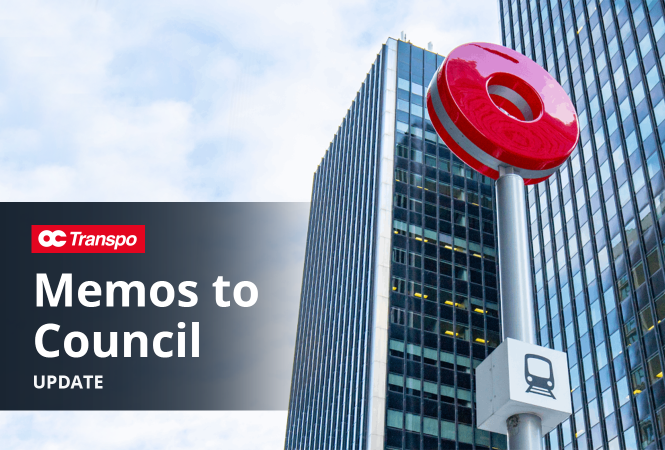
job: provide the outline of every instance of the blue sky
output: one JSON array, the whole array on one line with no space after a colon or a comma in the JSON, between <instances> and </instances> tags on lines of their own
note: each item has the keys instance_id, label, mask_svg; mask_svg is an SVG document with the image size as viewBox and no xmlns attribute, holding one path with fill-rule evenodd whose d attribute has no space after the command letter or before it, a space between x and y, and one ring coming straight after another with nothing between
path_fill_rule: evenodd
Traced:
<instances>
[{"instance_id":1,"label":"blue sky","mask_svg":"<svg viewBox=\"0 0 665 450\"><path fill-rule=\"evenodd\" d=\"M437 53L445 54L458 45L472 41L499 42L497 3L492 0L439 0L385 1L363 0L314 1L174 1L112 2L107 0L21 1L0 0L0 199L4 201L310 201L312 175L381 46L388 37L399 37L402 30L414 44L425 48L431 40ZM0 448L86 449L90 448L169 449L201 448L274 449L282 448L286 413L0 413Z\"/></svg>"}]
</instances>

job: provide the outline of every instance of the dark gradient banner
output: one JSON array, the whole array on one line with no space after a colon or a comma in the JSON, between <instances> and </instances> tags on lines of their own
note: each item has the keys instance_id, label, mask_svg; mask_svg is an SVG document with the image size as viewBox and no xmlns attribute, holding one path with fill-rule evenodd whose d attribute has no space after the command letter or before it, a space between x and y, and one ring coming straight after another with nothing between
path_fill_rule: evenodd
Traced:
<instances>
[{"instance_id":1,"label":"dark gradient banner","mask_svg":"<svg viewBox=\"0 0 665 450\"><path fill-rule=\"evenodd\" d=\"M3 203L0 230L2 238L2 296L0 304L2 351L0 410L287 410L309 204L299 203ZM33 253L34 246L69 249L70 253ZM144 253L127 253L134 245L145 246Z\"/></svg>"}]
</instances>

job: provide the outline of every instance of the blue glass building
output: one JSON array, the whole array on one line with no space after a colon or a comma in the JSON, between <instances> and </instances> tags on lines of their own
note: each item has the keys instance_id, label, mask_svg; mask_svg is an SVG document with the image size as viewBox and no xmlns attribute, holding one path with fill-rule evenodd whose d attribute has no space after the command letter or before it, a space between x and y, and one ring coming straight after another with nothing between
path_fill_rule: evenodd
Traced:
<instances>
[{"instance_id":1,"label":"blue glass building","mask_svg":"<svg viewBox=\"0 0 665 450\"><path fill-rule=\"evenodd\" d=\"M665 231L665 180L663 176L663 143L665 136L665 103L663 93L665 54L665 25L661 0L530 0L499 0L503 44L531 57L558 79L575 103L580 121L580 143L567 164L547 181L527 189L532 246L535 294L541 344L568 352L574 415L545 438L547 449L664 449L665 440L665 390L662 365L665 331L665 277L662 269Z\"/></svg>"},{"instance_id":2,"label":"blue glass building","mask_svg":"<svg viewBox=\"0 0 665 450\"><path fill-rule=\"evenodd\" d=\"M426 112L424 97L427 86L444 57L404 42L389 39L376 59L315 174L301 300L285 449L423 450L506 448L506 438L475 429L473 369L500 343L500 332L497 281L493 181L466 167L437 137Z\"/></svg>"}]
</instances>

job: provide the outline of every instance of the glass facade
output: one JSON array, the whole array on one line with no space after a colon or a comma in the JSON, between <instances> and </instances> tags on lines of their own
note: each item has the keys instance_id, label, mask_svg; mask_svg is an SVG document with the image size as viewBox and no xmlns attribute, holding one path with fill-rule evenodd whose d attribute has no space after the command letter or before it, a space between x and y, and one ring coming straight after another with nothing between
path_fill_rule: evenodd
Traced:
<instances>
[{"instance_id":1,"label":"glass facade","mask_svg":"<svg viewBox=\"0 0 665 450\"><path fill-rule=\"evenodd\" d=\"M370 359L371 296L373 289L373 270L376 251L374 227L376 218L379 127L379 112L384 56L382 51L373 65L317 170L314 177L301 297L285 449L365 449L368 383Z\"/></svg>"},{"instance_id":2,"label":"glass facade","mask_svg":"<svg viewBox=\"0 0 665 450\"><path fill-rule=\"evenodd\" d=\"M494 182L468 167L452 154L437 136L427 114L424 97L428 84L444 58L399 40L397 56L397 77L395 153L389 344L386 414L386 449L471 449L506 448L506 437L475 429L473 370L500 341L494 210Z\"/></svg>"},{"instance_id":3,"label":"glass facade","mask_svg":"<svg viewBox=\"0 0 665 450\"><path fill-rule=\"evenodd\" d=\"M665 138L665 102L662 98L665 62L665 26L662 1L586 0L499 0L503 44L531 57L558 79L575 103L580 122L580 142L567 163L547 181L527 189L537 318L541 345L568 352L574 414L545 438L545 449L663 449L665 444L665 389L662 369L665 322L665 277L662 269L665 231L665 180L663 176L663 142Z\"/></svg>"},{"instance_id":4,"label":"glass facade","mask_svg":"<svg viewBox=\"0 0 665 450\"><path fill-rule=\"evenodd\" d=\"M392 38L382 49L315 174L285 449L406 449L429 450L506 448L506 438L475 429L474 369L500 342L494 209L494 182L463 165L436 136L425 107L426 88L444 57ZM387 244L384 255L379 242L382 211L386 211ZM376 289L385 288L385 310ZM383 260L386 270L384 278L378 273ZM388 145L389 159L381 154ZM381 192L382 183L391 188ZM372 347L382 355L372 355Z\"/></svg>"}]
</instances>

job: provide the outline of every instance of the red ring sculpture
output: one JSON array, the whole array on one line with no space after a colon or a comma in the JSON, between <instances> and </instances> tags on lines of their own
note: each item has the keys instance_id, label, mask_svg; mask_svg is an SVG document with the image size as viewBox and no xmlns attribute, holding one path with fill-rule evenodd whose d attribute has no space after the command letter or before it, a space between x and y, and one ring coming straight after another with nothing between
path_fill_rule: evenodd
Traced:
<instances>
[{"instance_id":1,"label":"red ring sculpture","mask_svg":"<svg viewBox=\"0 0 665 450\"><path fill-rule=\"evenodd\" d=\"M548 178L569 157L577 143L579 132L578 121L574 106L565 91L553 77L535 62L516 51L492 43L470 43L455 48L445 60L430 83L427 94L427 111L438 134L448 147L465 163L490 178L499 179L499 167L510 168L524 179L526 184L536 184Z\"/></svg>"}]
</instances>

